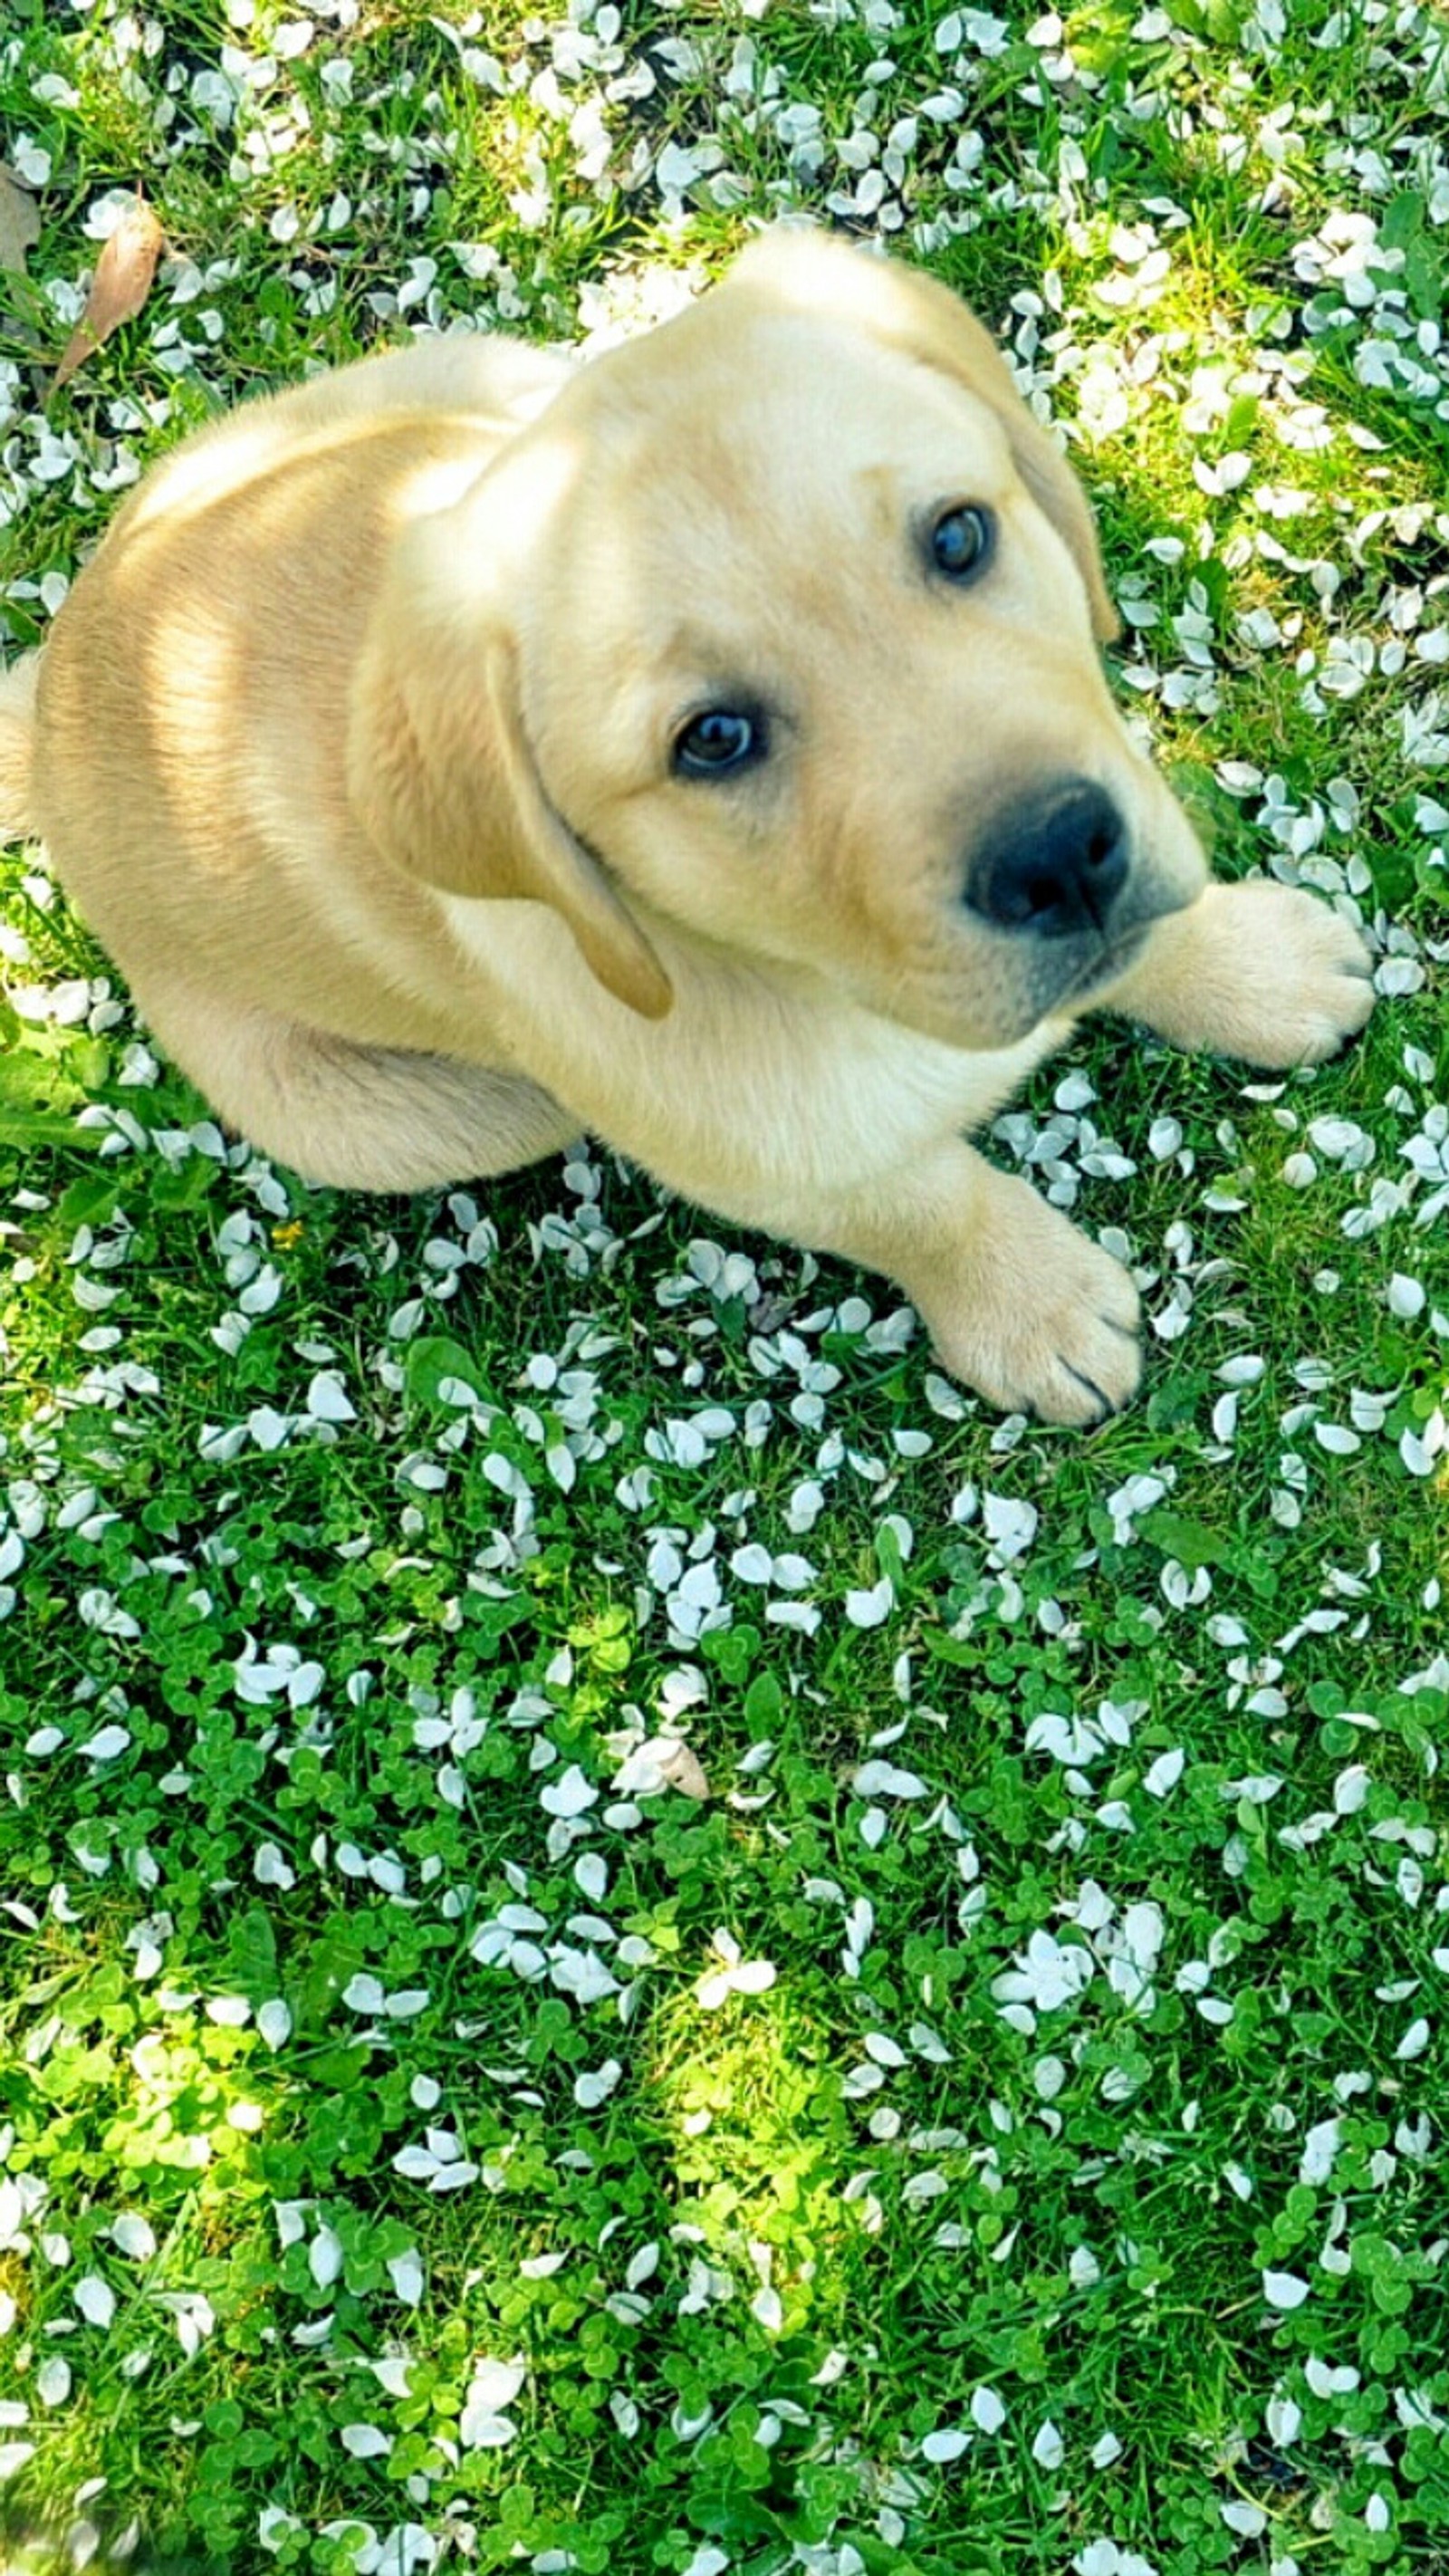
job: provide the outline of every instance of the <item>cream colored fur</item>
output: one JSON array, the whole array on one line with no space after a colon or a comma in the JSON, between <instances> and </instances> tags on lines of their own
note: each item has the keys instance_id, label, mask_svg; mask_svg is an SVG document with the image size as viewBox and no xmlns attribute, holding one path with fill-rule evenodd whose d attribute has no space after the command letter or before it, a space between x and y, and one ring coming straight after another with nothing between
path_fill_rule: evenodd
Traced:
<instances>
[{"instance_id":1,"label":"cream colored fur","mask_svg":"<svg viewBox=\"0 0 1449 2576\"><path fill-rule=\"evenodd\" d=\"M688 314L590 365L485 337L422 343L250 406L176 450L131 497L34 658L0 688L0 829L43 837L62 881L126 974L159 1039L229 1121L312 1179L397 1190L510 1170L590 1128L707 1209L889 1272L918 1304L944 1362L995 1403L1084 1423L1130 1396L1139 1374L1135 1291L1125 1272L1019 1180L1002 1177L965 1142L1087 1007L1120 1006L1173 1039L1278 1066L1326 1054L1361 1024L1372 1001L1362 943L1326 905L1273 885L1209 886L1192 831L1116 716L1097 651L1114 626L1089 509L1060 451L1023 408L991 339L940 285L794 230L767 236ZM1110 932L1093 947L996 926L964 901L969 858L1039 785L1067 775L1096 781L1127 821L1132 869ZM679 777L669 747L692 713L744 699L770 709L771 757L736 782ZM998 547L982 579L955 593L923 569L920 530L944 506L990 508Z\"/></svg>"}]
</instances>

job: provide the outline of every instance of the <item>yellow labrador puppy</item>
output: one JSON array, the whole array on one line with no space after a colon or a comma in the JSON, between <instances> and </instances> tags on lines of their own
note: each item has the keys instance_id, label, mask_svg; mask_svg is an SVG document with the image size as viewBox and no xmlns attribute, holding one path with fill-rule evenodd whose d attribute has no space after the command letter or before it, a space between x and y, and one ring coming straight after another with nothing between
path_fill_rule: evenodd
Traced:
<instances>
[{"instance_id":1,"label":"yellow labrador puppy","mask_svg":"<svg viewBox=\"0 0 1449 2576\"><path fill-rule=\"evenodd\" d=\"M167 1049L228 1121L314 1180L393 1191L511 1170L587 1128L719 1215L890 1273L918 1306L945 1364L994 1403L1083 1424L1127 1400L1138 1381L1137 1294L1125 1271L1030 1189L963 1142L1090 1007L1122 1008L1170 1039L1281 1067L1326 1056L1365 1021L1373 998L1361 941L1326 904L1269 882L1212 886L1183 812L1123 731L1098 659L1115 626L1087 503L1056 446L1024 409L994 343L947 290L919 275L793 228L767 235L685 315L590 364L488 337L421 343L246 407L167 457L128 502L34 659L10 672L0 699L0 828L37 833Z\"/></svg>"}]
</instances>

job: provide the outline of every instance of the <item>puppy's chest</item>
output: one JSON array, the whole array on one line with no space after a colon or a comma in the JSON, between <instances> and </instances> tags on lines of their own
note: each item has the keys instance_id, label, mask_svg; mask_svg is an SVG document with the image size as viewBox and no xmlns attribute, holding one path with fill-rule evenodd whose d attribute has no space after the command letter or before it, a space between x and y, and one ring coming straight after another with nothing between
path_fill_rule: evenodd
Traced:
<instances>
[{"instance_id":1,"label":"puppy's chest","mask_svg":"<svg viewBox=\"0 0 1449 2576\"><path fill-rule=\"evenodd\" d=\"M1060 1030L1038 1031L1016 1048L993 1054L967 1054L866 1012L821 980L733 965L649 926L674 983L675 1005L661 1021L646 1021L600 990L563 925L539 904L442 899L476 1012L487 994L487 1016L518 1066L579 1114L583 1122L667 1178L697 1162L833 1182L909 1158L936 1138L977 1126L1003 1104L1060 1037Z\"/></svg>"}]
</instances>

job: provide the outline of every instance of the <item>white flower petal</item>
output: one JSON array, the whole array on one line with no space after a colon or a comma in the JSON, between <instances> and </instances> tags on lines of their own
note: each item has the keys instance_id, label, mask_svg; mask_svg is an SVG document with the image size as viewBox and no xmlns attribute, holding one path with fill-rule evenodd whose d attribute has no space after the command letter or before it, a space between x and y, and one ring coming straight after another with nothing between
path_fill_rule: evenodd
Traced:
<instances>
[{"instance_id":1,"label":"white flower petal","mask_svg":"<svg viewBox=\"0 0 1449 2576\"><path fill-rule=\"evenodd\" d=\"M1185 1765L1185 1754L1181 1748L1172 1748L1161 1755L1153 1762L1143 1779L1143 1789L1154 1798L1164 1798L1181 1778Z\"/></svg>"},{"instance_id":2,"label":"white flower petal","mask_svg":"<svg viewBox=\"0 0 1449 2576\"><path fill-rule=\"evenodd\" d=\"M578 1765L570 1765L557 1782L550 1782L540 1793L540 1803L547 1814L556 1818L572 1819L584 1813L597 1802L600 1792Z\"/></svg>"},{"instance_id":3,"label":"white flower petal","mask_svg":"<svg viewBox=\"0 0 1449 2576\"><path fill-rule=\"evenodd\" d=\"M588 2109L599 2107L613 2092L621 2079L622 2069L619 2060L610 2058L598 2070L588 2070L576 2077L573 2088L574 2101L581 2107Z\"/></svg>"},{"instance_id":4,"label":"white flower petal","mask_svg":"<svg viewBox=\"0 0 1449 2576\"><path fill-rule=\"evenodd\" d=\"M108 2328L113 2320L115 2309L115 2295L106 2282L98 2276L88 2274L76 2284L73 2294L75 2305L86 2321L102 2329Z\"/></svg>"},{"instance_id":5,"label":"white flower petal","mask_svg":"<svg viewBox=\"0 0 1449 2576\"><path fill-rule=\"evenodd\" d=\"M854 1776L852 1785L857 1795L870 1799L883 1797L910 1800L926 1797L930 1794L927 1783L913 1772L893 1765L883 1760L872 1760L862 1765Z\"/></svg>"},{"instance_id":6,"label":"white flower petal","mask_svg":"<svg viewBox=\"0 0 1449 2576\"><path fill-rule=\"evenodd\" d=\"M1310 2296L1310 2284L1299 2276L1286 2272L1264 2271L1262 2278L1264 2294L1270 2304L1284 2312L1290 2312L1300 2307Z\"/></svg>"},{"instance_id":7,"label":"white flower petal","mask_svg":"<svg viewBox=\"0 0 1449 2576\"><path fill-rule=\"evenodd\" d=\"M307 1391L306 1412L313 1419L338 1425L356 1419L356 1409L347 1394L340 1374L335 1371L322 1371L313 1376Z\"/></svg>"},{"instance_id":8,"label":"white flower petal","mask_svg":"<svg viewBox=\"0 0 1449 2576\"><path fill-rule=\"evenodd\" d=\"M422 2263L416 2249L410 2248L402 2254L388 2260L387 2267L395 2295L401 2304L414 2306L420 2303L424 2288L424 2275Z\"/></svg>"},{"instance_id":9,"label":"white flower petal","mask_svg":"<svg viewBox=\"0 0 1449 2576\"><path fill-rule=\"evenodd\" d=\"M324 2223L318 2230L310 2246L308 2260L310 2272L317 2287L325 2290L338 2278L343 2268L344 2254L340 2239L330 2227Z\"/></svg>"},{"instance_id":10,"label":"white flower petal","mask_svg":"<svg viewBox=\"0 0 1449 2576\"><path fill-rule=\"evenodd\" d=\"M386 2456L392 2449L392 2438L378 2426L366 2422L349 2424L341 2428L341 2444L353 2458L364 2459Z\"/></svg>"},{"instance_id":11,"label":"white flower petal","mask_svg":"<svg viewBox=\"0 0 1449 2576\"><path fill-rule=\"evenodd\" d=\"M464 2407L459 2420L459 2438L464 2448L498 2448L506 2446L516 2438L517 2428L511 2419L493 2414L470 2403Z\"/></svg>"},{"instance_id":12,"label":"white flower petal","mask_svg":"<svg viewBox=\"0 0 1449 2576\"><path fill-rule=\"evenodd\" d=\"M77 1748L82 1755L94 1761L108 1761L116 1758L127 1749L132 1740L129 1729L119 1725L110 1725L99 1730L97 1734Z\"/></svg>"},{"instance_id":13,"label":"white flower petal","mask_svg":"<svg viewBox=\"0 0 1449 2576\"><path fill-rule=\"evenodd\" d=\"M744 1961L731 1972L731 1983L736 1992L754 1996L767 1991L775 1985L777 1972L773 1963L767 1960Z\"/></svg>"},{"instance_id":14,"label":"white flower petal","mask_svg":"<svg viewBox=\"0 0 1449 2576\"><path fill-rule=\"evenodd\" d=\"M387 1998L385 1989L376 1977L365 1973L358 1973L351 1978L342 1993L341 2001L353 2011L369 2014L381 2013L386 2009Z\"/></svg>"},{"instance_id":15,"label":"white flower petal","mask_svg":"<svg viewBox=\"0 0 1449 2576\"><path fill-rule=\"evenodd\" d=\"M1234 2499L1220 2505L1221 2518L1225 2526L1243 2537L1257 2538L1267 2527L1267 2515L1262 2507L1247 2499Z\"/></svg>"},{"instance_id":16,"label":"white flower petal","mask_svg":"<svg viewBox=\"0 0 1449 2576\"><path fill-rule=\"evenodd\" d=\"M468 2404L492 2413L501 2414L514 2402L526 2381L526 2364L519 2358L507 2362L486 2357L476 2365L468 2389Z\"/></svg>"},{"instance_id":17,"label":"white flower petal","mask_svg":"<svg viewBox=\"0 0 1449 2576\"><path fill-rule=\"evenodd\" d=\"M885 1621L894 1606L894 1589L888 1577L884 1577L869 1590L849 1589L845 1597L845 1615L852 1625L865 1629L877 1627Z\"/></svg>"},{"instance_id":18,"label":"white flower petal","mask_svg":"<svg viewBox=\"0 0 1449 2576\"><path fill-rule=\"evenodd\" d=\"M1032 2443L1032 2456L1039 2466L1052 2472L1061 2466L1065 2456L1065 2445L1060 2430L1051 2418L1043 2421Z\"/></svg>"}]
</instances>

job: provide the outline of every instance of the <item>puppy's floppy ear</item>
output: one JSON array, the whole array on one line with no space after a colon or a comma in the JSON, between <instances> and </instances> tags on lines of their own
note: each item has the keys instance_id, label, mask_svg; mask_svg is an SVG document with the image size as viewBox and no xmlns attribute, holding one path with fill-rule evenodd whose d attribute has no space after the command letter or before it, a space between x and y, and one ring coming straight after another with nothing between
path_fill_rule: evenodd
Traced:
<instances>
[{"instance_id":1,"label":"puppy's floppy ear","mask_svg":"<svg viewBox=\"0 0 1449 2576\"><path fill-rule=\"evenodd\" d=\"M348 783L354 812L375 847L396 866L445 892L480 899L519 898L547 903L565 919L592 973L615 997L645 1018L660 1018L672 1007L672 988L659 959L594 858L550 804L529 745L521 707L515 651L505 634L469 620L460 632L456 597L427 615L426 588L405 579L386 585L360 657L349 720Z\"/></svg>"},{"instance_id":2,"label":"puppy's floppy ear","mask_svg":"<svg viewBox=\"0 0 1449 2576\"><path fill-rule=\"evenodd\" d=\"M780 224L761 235L742 257L725 285L749 290L776 306L853 321L940 372L949 375L990 406L1008 435L1020 478L1068 546L1084 581L1097 640L1108 643L1119 633L1119 621L1106 584L1094 518L1077 477L1055 440L1032 416L993 337L952 291L927 274L896 261L854 250L811 225Z\"/></svg>"}]
</instances>

